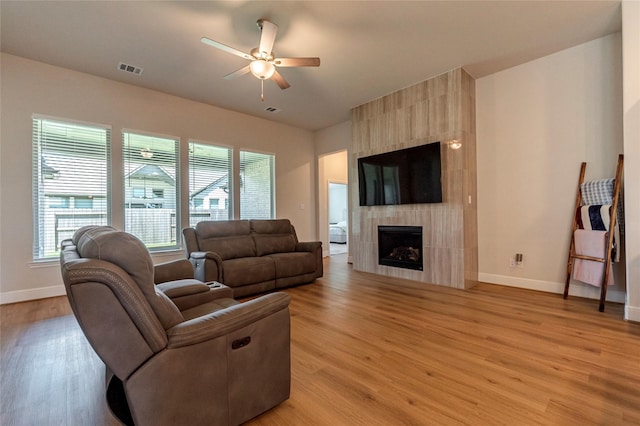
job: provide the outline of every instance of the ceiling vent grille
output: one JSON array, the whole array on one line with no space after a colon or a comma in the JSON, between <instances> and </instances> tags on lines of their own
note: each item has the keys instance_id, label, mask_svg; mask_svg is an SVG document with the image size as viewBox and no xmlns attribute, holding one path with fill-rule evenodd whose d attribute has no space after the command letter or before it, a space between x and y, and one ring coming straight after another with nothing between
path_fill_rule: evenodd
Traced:
<instances>
[{"instance_id":1,"label":"ceiling vent grille","mask_svg":"<svg viewBox=\"0 0 640 426\"><path fill-rule=\"evenodd\" d=\"M141 67L138 67L133 65L127 64L120 62L118 66L118 69L125 72L134 74L138 76L142 74L143 70Z\"/></svg>"},{"instance_id":2,"label":"ceiling vent grille","mask_svg":"<svg viewBox=\"0 0 640 426\"><path fill-rule=\"evenodd\" d=\"M281 109L275 108L277 107L270 106L266 108L265 107L265 111L269 112L270 113L277 113L281 112Z\"/></svg>"}]
</instances>

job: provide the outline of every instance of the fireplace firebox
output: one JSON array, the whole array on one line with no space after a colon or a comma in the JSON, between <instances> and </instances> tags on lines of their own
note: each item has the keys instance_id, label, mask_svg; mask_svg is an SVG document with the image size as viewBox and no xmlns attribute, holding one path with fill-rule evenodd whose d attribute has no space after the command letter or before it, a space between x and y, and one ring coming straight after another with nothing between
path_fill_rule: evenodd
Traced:
<instances>
[{"instance_id":1,"label":"fireplace firebox","mask_svg":"<svg viewBox=\"0 0 640 426\"><path fill-rule=\"evenodd\" d=\"M379 264L389 266L417 270L423 270L422 239L422 226L378 226L378 246Z\"/></svg>"}]
</instances>

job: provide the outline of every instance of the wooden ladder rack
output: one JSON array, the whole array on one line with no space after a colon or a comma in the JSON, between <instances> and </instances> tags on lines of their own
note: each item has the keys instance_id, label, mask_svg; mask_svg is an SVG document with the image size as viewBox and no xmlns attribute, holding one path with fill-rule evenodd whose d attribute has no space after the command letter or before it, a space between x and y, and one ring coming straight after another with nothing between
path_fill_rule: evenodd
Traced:
<instances>
[{"instance_id":1,"label":"wooden ladder rack","mask_svg":"<svg viewBox=\"0 0 640 426\"><path fill-rule=\"evenodd\" d=\"M565 284L563 297L566 299L569 293L569 289L574 263L574 259L580 259L604 263L605 269L602 283L601 284L601 293L599 303L599 312L604 311L608 280L611 273L611 261L617 215L617 211L620 192L623 164L623 155L619 154L615 180L612 197L612 203L610 211L610 222L608 235L606 240L605 253L605 258L580 255L575 254L575 240L574 235L578 225L576 213L582 204L581 184L583 184L586 170L586 162L582 162L581 166L577 191L575 208L573 212L573 223L569 253L567 265L567 275ZM620 241L617 241L618 247L620 246Z\"/></svg>"}]
</instances>

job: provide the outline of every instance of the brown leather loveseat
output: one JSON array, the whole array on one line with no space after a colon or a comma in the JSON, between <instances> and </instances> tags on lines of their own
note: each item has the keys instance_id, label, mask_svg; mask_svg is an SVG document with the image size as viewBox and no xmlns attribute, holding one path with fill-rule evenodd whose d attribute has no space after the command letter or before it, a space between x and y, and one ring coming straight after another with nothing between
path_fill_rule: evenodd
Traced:
<instances>
[{"instance_id":1,"label":"brown leather loveseat","mask_svg":"<svg viewBox=\"0 0 640 426\"><path fill-rule=\"evenodd\" d=\"M233 289L235 298L310 282L323 275L322 252L321 242L299 242L294 228L288 219L258 220L204 221L197 223L194 228L184 228L183 234L187 256L194 266L195 278L205 282L218 281Z\"/></svg>"}]
</instances>

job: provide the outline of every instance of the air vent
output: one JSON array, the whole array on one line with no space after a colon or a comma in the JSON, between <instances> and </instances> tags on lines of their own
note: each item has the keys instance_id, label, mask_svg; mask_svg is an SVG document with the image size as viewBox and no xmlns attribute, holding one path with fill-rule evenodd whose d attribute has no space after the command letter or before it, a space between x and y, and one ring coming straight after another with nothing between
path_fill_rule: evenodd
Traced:
<instances>
[{"instance_id":1,"label":"air vent","mask_svg":"<svg viewBox=\"0 0 640 426\"><path fill-rule=\"evenodd\" d=\"M119 70L137 75L141 75L143 71L143 69L139 67L132 65L126 64L121 62L118 66Z\"/></svg>"},{"instance_id":2,"label":"air vent","mask_svg":"<svg viewBox=\"0 0 640 426\"><path fill-rule=\"evenodd\" d=\"M270 106L266 108L265 107L265 111L269 112L270 113L277 113L281 112L281 109L275 108L277 107Z\"/></svg>"}]
</instances>

